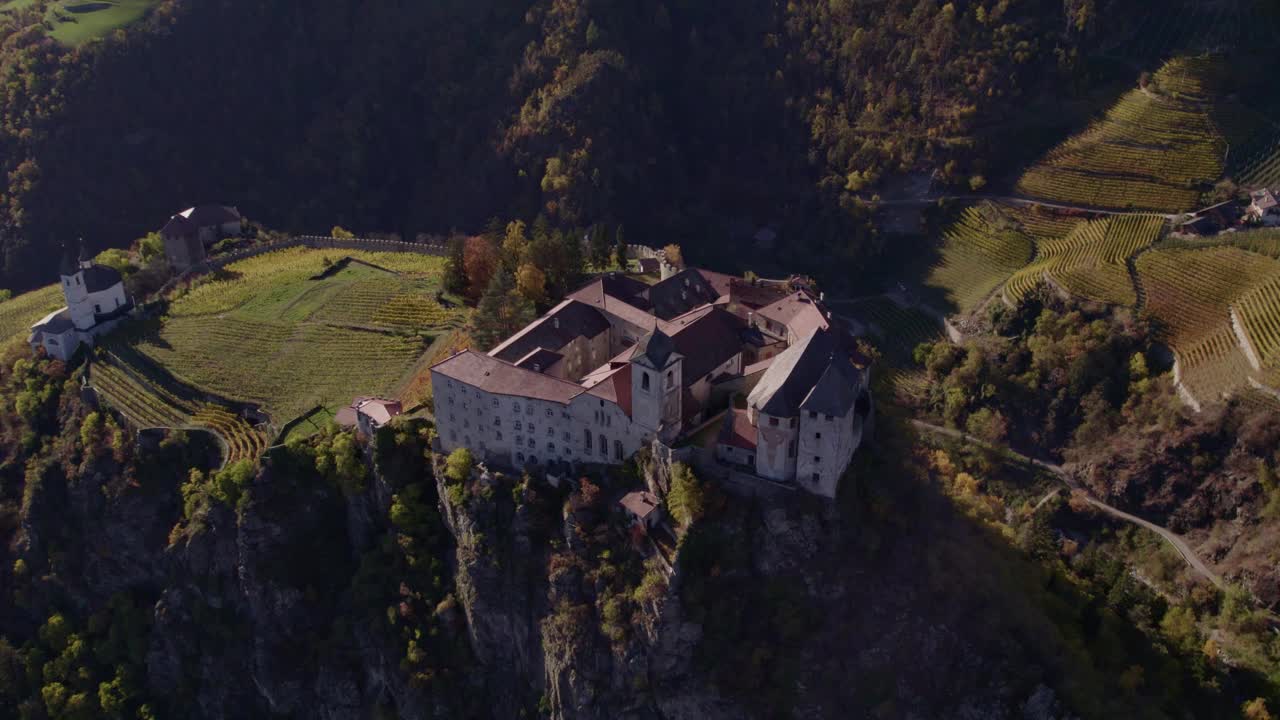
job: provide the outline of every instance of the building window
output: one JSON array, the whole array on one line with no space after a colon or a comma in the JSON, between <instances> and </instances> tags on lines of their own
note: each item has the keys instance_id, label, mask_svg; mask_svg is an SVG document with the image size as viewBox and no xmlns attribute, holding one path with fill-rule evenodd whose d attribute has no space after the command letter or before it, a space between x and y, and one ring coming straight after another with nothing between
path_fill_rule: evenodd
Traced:
<instances>
[{"instance_id":1,"label":"building window","mask_svg":"<svg viewBox=\"0 0 1280 720\"><path fill-rule=\"evenodd\" d=\"M669 370L666 374L666 387L671 388L673 384L673 372Z\"/></svg>"},{"instance_id":2,"label":"building window","mask_svg":"<svg viewBox=\"0 0 1280 720\"><path fill-rule=\"evenodd\" d=\"M789 443L788 450L788 457L792 458L796 457L796 443L794 440Z\"/></svg>"},{"instance_id":3,"label":"building window","mask_svg":"<svg viewBox=\"0 0 1280 720\"><path fill-rule=\"evenodd\" d=\"M548 427L547 432L548 437L554 437L555 435L554 428L552 427Z\"/></svg>"},{"instance_id":4,"label":"building window","mask_svg":"<svg viewBox=\"0 0 1280 720\"><path fill-rule=\"evenodd\" d=\"M536 430L535 426L533 423L529 423L527 428L529 433L532 434L537 431Z\"/></svg>"},{"instance_id":5,"label":"building window","mask_svg":"<svg viewBox=\"0 0 1280 720\"><path fill-rule=\"evenodd\" d=\"M94 306L95 312L96 313L100 314L102 312L99 304L95 304Z\"/></svg>"},{"instance_id":6,"label":"building window","mask_svg":"<svg viewBox=\"0 0 1280 720\"><path fill-rule=\"evenodd\" d=\"M548 451L554 453L555 449L555 443L553 442L549 442L548 441L547 446Z\"/></svg>"},{"instance_id":7,"label":"building window","mask_svg":"<svg viewBox=\"0 0 1280 720\"><path fill-rule=\"evenodd\" d=\"M642 372L642 376L641 389L644 391L648 391L650 388L650 378L647 372Z\"/></svg>"},{"instance_id":8,"label":"building window","mask_svg":"<svg viewBox=\"0 0 1280 720\"><path fill-rule=\"evenodd\" d=\"M532 415L533 413L533 408L532 404L528 404L525 409L526 415Z\"/></svg>"},{"instance_id":9,"label":"building window","mask_svg":"<svg viewBox=\"0 0 1280 720\"><path fill-rule=\"evenodd\" d=\"M790 418L789 423L789 427L794 428L796 427L798 421L797 418L792 417L794 418Z\"/></svg>"},{"instance_id":10,"label":"building window","mask_svg":"<svg viewBox=\"0 0 1280 720\"><path fill-rule=\"evenodd\" d=\"M464 445L469 448L471 445L471 440L469 435L465 435L467 436L464 436Z\"/></svg>"},{"instance_id":11,"label":"building window","mask_svg":"<svg viewBox=\"0 0 1280 720\"><path fill-rule=\"evenodd\" d=\"M457 437L456 432L451 430L449 434L450 439L453 443L457 441Z\"/></svg>"},{"instance_id":12,"label":"building window","mask_svg":"<svg viewBox=\"0 0 1280 720\"><path fill-rule=\"evenodd\" d=\"M519 462L523 462L525 458L524 454L522 452L518 452L516 455Z\"/></svg>"},{"instance_id":13,"label":"building window","mask_svg":"<svg viewBox=\"0 0 1280 720\"><path fill-rule=\"evenodd\" d=\"M820 477L819 473L813 473L812 476L812 482L816 484L820 482Z\"/></svg>"},{"instance_id":14,"label":"building window","mask_svg":"<svg viewBox=\"0 0 1280 720\"><path fill-rule=\"evenodd\" d=\"M464 429L469 429L470 426L469 421L464 419L463 425Z\"/></svg>"},{"instance_id":15,"label":"building window","mask_svg":"<svg viewBox=\"0 0 1280 720\"><path fill-rule=\"evenodd\" d=\"M530 449L534 449L536 446L536 442L534 438L530 437L527 444Z\"/></svg>"},{"instance_id":16,"label":"building window","mask_svg":"<svg viewBox=\"0 0 1280 720\"><path fill-rule=\"evenodd\" d=\"M623 460L623 448L622 444L619 440L615 440L614 445L615 459L620 461Z\"/></svg>"},{"instance_id":17,"label":"building window","mask_svg":"<svg viewBox=\"0 0 1280 720\"><path fill-rule=\"evenodd\" d=\"M778 418L774 418L773 417L769 418L769 425L772 427L776 427L779 423Z\"/></svg>"},{"instance_id":18,"label":"building window","mask_svg":"<svg viewBox=\"0 0 1280 720\"><path fill-rule=\"evenodd\" d=\"M519 402L513 402L513 412L518 414L519 413L521 409L520 404Z\"/></svg>"},{"instance_id":19,"label":"building window","mask_svg":"<svg viewBox=\"0 0 1280 720\"><path fill-rule=\"evenodd\" d=\"M819 414L815 411L810 411L809 414L809 418L812 419L817 419Z\"/></svg>"},{"instance_id":20,"label":"building window","mask_svg":"<svg viewBox=\"0 0 1280 720\"><path fill-rule=\"evenodd\" d=\"M493 423L495 427L501 427L501 421L500 417L495 416L494 421L494 423Z\"/></svg>"},{"instance_id":21,"label":"building window","mask_svg":"<svg viewBox=\"0 0 1280 720\"><path fill-rule=\"evenodd\" d=\"M515 442L517 446L523 444L524 439L522 435L517 435L515 439Z\"/></svg>"},{"instance_id":22,"label":"building window","mask_svg":"<svg viewBox=\"0 0 1280 720\"><path fill-rule=\"evenodd\" d=\"M546 411L546 415L549 419L550 418L554 416L554 411L551 409L549 407Z\"/></svg>"},{"instance_id":23,"label":"building window","mask_svg":"<svg viewBox=\"0 0 1280 720\"><path fill-rule=\"evenodd\" d=\"M494 398L492 401L492 405L494 408L498 408L500 403L498 399Z\"/></svg>"},{"instance_id":24,"label":"building window","mask_svg":"<svg viewBox=\"0 0 1280 720\"><path fill-rule=\"evenodd\" d=\"M585 442L585 446L586 452L590 453L592 450L592 437L590 429L584 429Z\"/></svg>"},{"instance_id":25,"label":"building window","mask_svg":"<svg viewBox=\"0 0 1280 720\"><path fill-rule=\"evenodd\" d=\"M521 421L518 420L514 422L514 429L518 431L522 431L522 425Z\"/></svg>"},{"instance_id":26,"label":"building window","mask_svg":"<svg viewBox=\"0 0 1280 720\"><path fill-rule=\"evenodd\" d=\"M599 453L603 456L607 456L608 450L607 439L602 433L599 437Z\"/></svg>"},{"instance_id":27,"label":"building window","mask_svg":"<svg viewBox=\"0 0 1280 720\"><path fill-rule=\"evenodd\" d=\"M496 439L497 441L501 441L503 440L503 436L501 431L498 431L494 434L496 434Z\"/></svg>"},{"instance_id":28,"label":"building window","mask_svg":"<svg viewBox=\"0 0 1280 720\"><path fill-rule=\"evenodd\" d=\"M565 431L563 434L563 441L568 444L571 440L571 436L569 432Z\"/></svg>"},{"instance_id":29,"label":"building window","mask_svg":"<svg viewBox=\"0 0 1280 720\"><path fill-rule=\"evenodd\" d=\"M819 440L822 438L822 434L819 432L820 433L815 433L815 440Z\"/></svg>"}]
</instances>

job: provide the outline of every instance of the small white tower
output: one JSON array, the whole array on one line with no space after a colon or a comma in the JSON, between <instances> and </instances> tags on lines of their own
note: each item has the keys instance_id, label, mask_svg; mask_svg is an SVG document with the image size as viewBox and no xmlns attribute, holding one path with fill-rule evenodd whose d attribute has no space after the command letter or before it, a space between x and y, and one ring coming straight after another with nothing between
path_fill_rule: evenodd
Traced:
<instances>
[{"instance_id":1,"label":"small white tower","mask_svg":"<svg viewBox=\"0 0 1280 720\"><path fill-rule=\"evenodd\" d=\"M632 366L632 419L640 427L664 440L670 440L679 434L682 415L681 395L683 356L677 353L672 339L660 330L656 329L639 340L631 360Z\"/></svg>"}]
</instances>

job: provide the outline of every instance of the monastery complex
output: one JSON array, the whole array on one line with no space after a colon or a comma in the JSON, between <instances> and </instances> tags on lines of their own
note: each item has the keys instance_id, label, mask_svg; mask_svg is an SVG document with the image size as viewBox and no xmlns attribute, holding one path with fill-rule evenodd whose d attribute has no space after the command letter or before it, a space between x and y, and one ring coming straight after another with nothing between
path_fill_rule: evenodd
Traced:
<instances>
[{"instance_id":1,"label":"monastery complex","mask_svg":"<svg viewBox=\"0 0 1280 720\"><path fill-rule=\"evenodd\" d=\"M466 349L431 367L440 449L468 448L482 460L509 467L620 463L655 441L669 447L697 438L713 437L703 451L728 473L832 497L872 415L866 359L856 350L853 334L825 308L821 297L802 282L751 281L701 269L677 270L663 263L663 280L651 285L618 273L600 276L486 354Z\"/></svg>"}]
</instances>

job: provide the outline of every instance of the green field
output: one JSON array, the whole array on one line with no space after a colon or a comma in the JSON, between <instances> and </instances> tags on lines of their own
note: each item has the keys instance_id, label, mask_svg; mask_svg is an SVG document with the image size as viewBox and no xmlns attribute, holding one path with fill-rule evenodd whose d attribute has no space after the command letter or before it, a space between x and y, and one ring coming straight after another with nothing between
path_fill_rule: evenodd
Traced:
<instances>
[{"instance_id":1,"label":"green field","mask_svg":"<svg viewBox=\"0 0 1280 720\"><path fill-rule=\"evenodd\" d=\"M58 0L50 4L44 18L50 36L65 45L73 46L104 37L115 30L129 25L143 18L150 9L158 4L159 0ZM34 0L12 0L0 5L0 12L9 12L23 9L35 5Z\"/></svg>"},{"instance_id":2,"label":"green field","mask_svg":"<svg viewBox=\"0 0 1280 720\"><path fill-rule=\"evenodd\" d=\"M1089 207L1181 212L1201 206L1204 194L1225 174L1224 160L1228 146L1254 133L1262 120L1231 100L1216 95L1225 67L1213 58L1202 57L1173 59L1156 72L1148 87L1131 90L1083 132L1060 144L1021 177L1017 191L1029 197Z\"/></svg>"},{"instance_id":3,"label":"green field","mask_svg":"<svg viewBox=\"0 0 1280 720\"><path fill-rule=\"evenodd\" d=\"M26 340L30 326L51 312L65 306L65 299L59 285L55 284L20 295L0 303L0 345L7 345L13 342Z\"/></svg>"},{"instance_id":4,"label":"green field","mask_svg":"<svg viewBox=\"0 0 1280 720\"><path fill-rule=\"evenodd\" d=\"M159 325L132 339L129 347L182 382L232 400L258 404L278 427L318 406L334 411L358 395L386 395L398 388L435 335L465 323L466 310L442 307L436 300L443 259L406 253L341 253L295 248L236 262L175 298ZM320 279L316 276L345 254L379 267L353 263Z\"/></svg>"}]
</instances>

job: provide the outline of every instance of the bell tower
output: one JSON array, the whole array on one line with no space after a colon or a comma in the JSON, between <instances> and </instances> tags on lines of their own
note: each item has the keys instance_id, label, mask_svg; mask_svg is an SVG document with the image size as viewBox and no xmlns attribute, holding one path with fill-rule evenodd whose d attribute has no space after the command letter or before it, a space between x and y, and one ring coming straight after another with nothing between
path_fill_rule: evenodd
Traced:
<instances>
[{"instance_id":1,"label":"bell tower","mask_svg":"<svg viewBox=\"0 0 1280 720\"><path fill-rule=\"evenodd\" d=\"M632 419L638 426L665 441L672 439L679 434L682 415L681 401L683 356L676 352L673 340L659 329L655 329L638 342L631 360L632 406Z\"/></svg>"}]
</instances>

